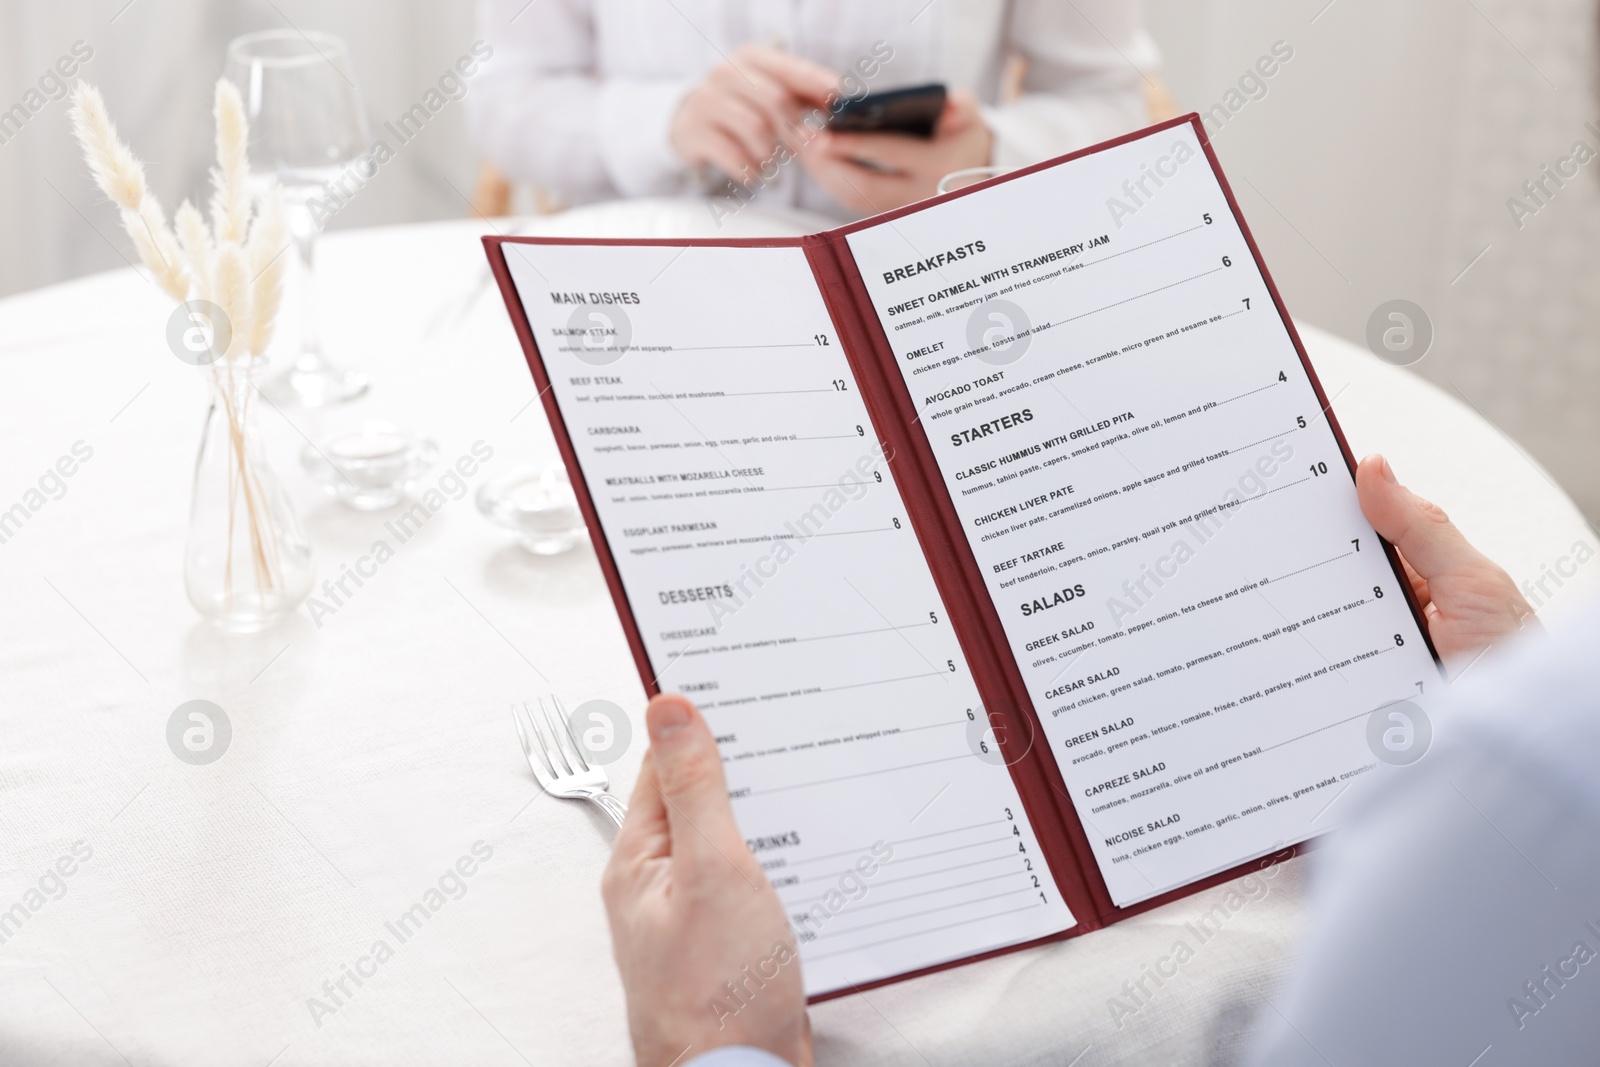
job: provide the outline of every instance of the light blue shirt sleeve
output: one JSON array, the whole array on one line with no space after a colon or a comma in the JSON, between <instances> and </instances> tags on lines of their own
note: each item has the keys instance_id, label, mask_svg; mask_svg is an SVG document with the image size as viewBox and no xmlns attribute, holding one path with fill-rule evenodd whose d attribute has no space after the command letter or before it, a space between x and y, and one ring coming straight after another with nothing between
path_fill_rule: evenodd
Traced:
<instances>
[{"instance_id":1,"label":"light blue shirt sleeve","mask_svg":"<svg viewBox=\"0 0 1600 1067\"><path fill-rule=\"evenodd\" d=\"M1373 788L1357 802L1317 866L1311 927L1296 977L1287 991L1263 989L1258 1016L1267 1032L1254 1062L1265 1066L1341 1064L1594 1064L1600 1051L1600 623L1600 612L1560 635L1492 655L1464 678L1436 714L1434 747L1410 767L1380 767Z\"/></svg>"},{"instance_id":2,"label":"light blue shirt sleeve","mask_svg":"<svg viewBox=\"0 0 1600 1067\"><path fill-rule=\"evenodd\" d=\"M711 1051L695 1057L686 1063L683 1067L794 1067L788 1062L767 1051L749 1046L728 1046Z\"/></svg>"}]
</instances>

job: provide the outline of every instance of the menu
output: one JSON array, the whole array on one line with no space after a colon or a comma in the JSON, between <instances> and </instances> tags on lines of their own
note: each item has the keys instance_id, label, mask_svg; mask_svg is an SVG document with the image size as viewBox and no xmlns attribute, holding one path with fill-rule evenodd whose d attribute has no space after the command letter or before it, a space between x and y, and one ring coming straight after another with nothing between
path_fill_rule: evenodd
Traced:
<instances>
[{"instance_id":1,"label":"menu","mask_svg":"<svg viewBox=\"0 0 1600 1067\"><path fill-rule=\"evenodd\" d=\"M1326 832L1339 821L1332 800L1378 761L1366 740L1369 717L1401 699L1425 703L1442 677L1393 553L1360 515L1349 450L1194 116L819 236L755 241L486 238L486 247L581 503L646 689L690 695L716 730L738 825L789 912L810 995L824 997L1107 925Z\"/></svg>"}]
</instances>

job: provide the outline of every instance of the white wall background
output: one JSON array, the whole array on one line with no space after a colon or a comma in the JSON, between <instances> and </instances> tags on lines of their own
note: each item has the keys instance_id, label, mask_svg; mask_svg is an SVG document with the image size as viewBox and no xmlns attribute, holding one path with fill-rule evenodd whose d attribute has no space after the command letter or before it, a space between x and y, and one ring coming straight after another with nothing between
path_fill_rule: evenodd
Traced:
<instances>
[{"instance_id":1,"label":"white wall background","mask_svg":"<svg viewBox=\"0 0 1600 1067\"><path fill-rule=\"evenodd\" d=\"M1296 56L1214 136L1216 149L1286 302L1296 316L1360 342L1373 309L1392 297L1410 299L1427 310L1437 331L1433 348L1414 370L1472 405L1505 431L1575 498L1593 522L1600 512L1600 245L1600 160L1589 166L1519 230L1505 202L1581 139L1600 152L1600 135L1584 127L1600 120L1593 56L1597 15L1591 0L1231 0L1145 0L1150 24L1166 55L1165 76L1181 107L1206 110L1278 39L1290 42Z\"/></svg>"},{"instance_id":2,"label":"white wall background","mask_svg":"<svg viewBox=\"0 0 1600 1067\"><path fill-rule=\"evenodd\" d=\"M212 146L211 87L222 72L226 42L248 30L296 27L329 31L345 39L375 127L408 109L475 40L470 0L99 0L0 0L0 112L11 107L76 40L86 41L95 51L79 75L101 87L120 130L147 165L151 184L170 211L182 197L204 198ZM70 134L66 101L56 101L31 118L20 134L0 146L0 295L124 264L128 246L120 234L115 212L89 180ZM331 229L468 215L475 165L459 101L450 104L330 222Z\"/></svg>"},{"instance_id":3,"label":"white wall background","mask_svg":"<svg viewBox=\"0 0 1600 1067\"><path fill-rule=\"evenodd\" d=\"M1595 0L1145 0L1149 24L1165 55L1165 78L1181 108L1204 110L1224 100L1248 68L1282 39L1296 54L1213 138L1284 297L1296 316L1360 342L1371 310L1389 298L1407 298L1427 309L1437 332L1432 351L1413 369L1477 408L1515 440L1595 518L1600 516L1600 248L1600 160L1518 230L1505 201L1581 138L1599 151L1600 106L1593 91ZM123 130L150 165L153 185L167 203L202 192L209 147L208 88L221 69L223 44L237 32L290 25L328 30L347 38L375 123L406 109L475 38L467 0L0 0L0 110L9 108L76 39L96 50L82 75L101 85ZM64 103L54 102L0 149L0 295L124 264L114 213L89 183L67 133ZM459 102L436 118L332 223L335 228L466 215L475 166Z\"/></svg>"}]
</instances>

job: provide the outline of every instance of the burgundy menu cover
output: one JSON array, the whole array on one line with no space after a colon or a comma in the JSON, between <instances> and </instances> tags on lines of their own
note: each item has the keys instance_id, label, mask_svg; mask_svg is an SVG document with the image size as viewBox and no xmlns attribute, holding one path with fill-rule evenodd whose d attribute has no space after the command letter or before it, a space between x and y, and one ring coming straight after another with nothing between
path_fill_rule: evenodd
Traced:
<instances>
[{"instance_id":1,"label":"burgundy menu cover","mask_svg":"<svg viewBox=\"0 0 1600 1067\"><path fill-rule=\"evenodd\" d=\"M673 688L696 698L718 735L739 824L789 912L814 1001L1087 931L1275 863L1333 826L1330 802L1381 760L1373 738L1441 682L1435 658L1395 553L1367 525L1354 499L1354 459L1196 116L1190 116L817 236L789 239L631 240L488 237L484 241L647 693Z\"/></svg>"}]
</instances>

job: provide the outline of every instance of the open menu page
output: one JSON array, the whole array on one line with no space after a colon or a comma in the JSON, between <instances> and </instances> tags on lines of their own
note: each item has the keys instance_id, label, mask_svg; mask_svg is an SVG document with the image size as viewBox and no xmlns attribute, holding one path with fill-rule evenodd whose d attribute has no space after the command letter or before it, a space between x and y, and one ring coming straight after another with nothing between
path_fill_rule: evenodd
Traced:
<instances>
[{"instance_id":1,"label":"open menu page","mask_svg":"<svg viewBox=\"0 0 1600 1067\"><path fill-rule=\"evenodd\" d=\"M1006 767L979 757L970 725L983 718L977 691L807 261L799 247L507 245L503 250L658 683L695 699L718 734L737 822L792 917L809 994L833 991L1057 933L1072 926Z\"/></svg>"},{"instance_id":2,"label":"open menu page","mask_svg":"<svg viewBox=\"0 0 1600 1067\"><path fill-rule=\"evenodd\" d=\"M1332 803L1352 778L1377 765L1365 735L1371 711L1431 691L1439 673L1377 538L1362 516L1341 449L1193 126L1182 124L850 234L847 238L1113 900L1126 906L1323 832L1339 820Z\"/></svg>"}]
</instances>

